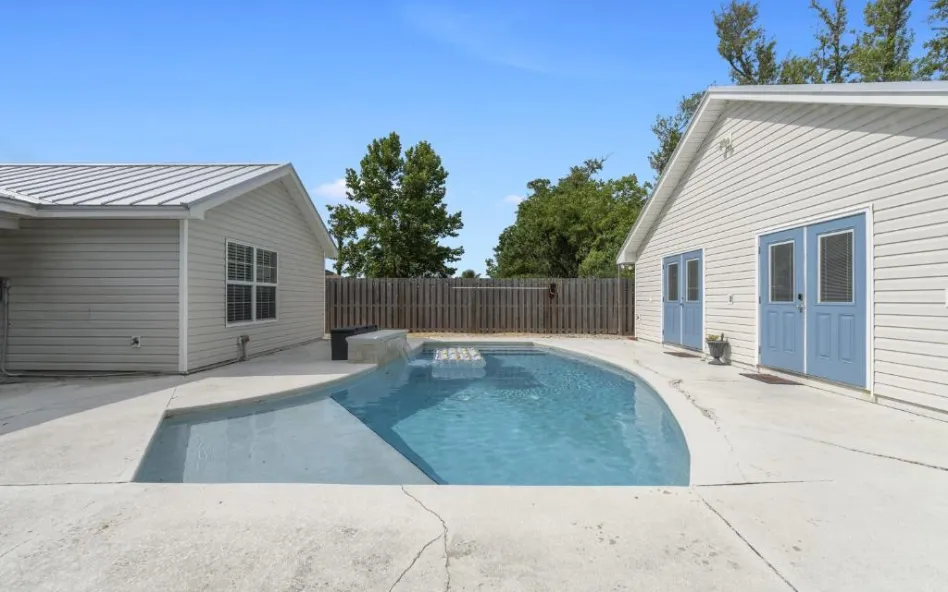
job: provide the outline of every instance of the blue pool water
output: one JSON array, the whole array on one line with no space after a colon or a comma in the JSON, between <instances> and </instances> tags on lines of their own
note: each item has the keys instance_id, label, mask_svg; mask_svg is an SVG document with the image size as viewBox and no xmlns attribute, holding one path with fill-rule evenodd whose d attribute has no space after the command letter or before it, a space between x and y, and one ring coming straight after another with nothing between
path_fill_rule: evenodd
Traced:
<instances>
[{"instance_id":1,"label":"blue pool water","mask_svg":"<svg viewBox=\"0 0 948 592\"><path fill-rule=\"evenodd\" d=\"M164 421L139 472L138 481L245 481L390 482L394 477L373 476L372 466L396 461L381 459L375 451L370 457L346 456L344 473L326 469L320 455L345 454L342 436L329 446L313 429L314 421L325 421L331 400L337 402L435 483L486 485L687 485L689 478L689 453L678 423L657 394L637 377L586 361L527 347L480 349L487 363L485 376L454 379L432 376L431 352L422 352L412 361L399 361L344 385L293 400Z\"/></svg>"}]
</instances>

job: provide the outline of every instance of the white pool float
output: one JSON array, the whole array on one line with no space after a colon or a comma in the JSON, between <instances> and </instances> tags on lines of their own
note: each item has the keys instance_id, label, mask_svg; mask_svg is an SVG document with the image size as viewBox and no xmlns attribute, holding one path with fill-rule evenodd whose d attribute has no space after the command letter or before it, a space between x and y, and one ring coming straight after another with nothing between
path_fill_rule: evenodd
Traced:
<instances>
[{"instance_id":1,"label":"white pool float","mask_svg":"<svg viewBox=\"0 0 948 592\"><path fill-rule=\"evenodd\" d=\"M432 377L442 379L464 379L481 378L486 376L486 361L477 349L469 347L449 347L435 350L432 366Z\"/></svg>"}]
</instances>

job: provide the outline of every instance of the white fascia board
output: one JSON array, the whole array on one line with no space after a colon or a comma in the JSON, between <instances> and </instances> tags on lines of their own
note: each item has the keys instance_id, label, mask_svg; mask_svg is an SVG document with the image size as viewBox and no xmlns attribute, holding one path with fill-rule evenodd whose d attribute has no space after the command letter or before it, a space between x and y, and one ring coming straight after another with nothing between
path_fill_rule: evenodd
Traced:
<instances>
[{"instance_id":1,"label":"white fascia board","mask_svg":"<svg viewBox=\"0 0 948 592\"><path fill-rule=\"evenodd\" d=\"M156 207L136 206L122 207L112 206L90 207L72 206L54 207L41 207L36 209L33 216L40 218L121 219L175 219L194 218L185 206L162 206Z\"/></svg>"}]
</instances>

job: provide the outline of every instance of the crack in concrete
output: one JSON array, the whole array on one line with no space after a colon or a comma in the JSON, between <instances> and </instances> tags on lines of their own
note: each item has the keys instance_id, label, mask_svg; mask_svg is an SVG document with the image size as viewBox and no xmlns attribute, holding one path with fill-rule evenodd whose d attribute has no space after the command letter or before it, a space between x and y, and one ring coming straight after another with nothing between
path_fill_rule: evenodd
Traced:
<instances>
[{"instance_id":1,"label":"crack in concrete","mask_svg":"<svg viewBox=\"0 0 948 592\"><path fill-rule=\"evenodd\" d=\"M0 483L0 487L47 487L64 486L87 485L121 485L131 483L127 481L76 481L74 482L60 482L38 483Z\"/></svg>"},{"instance_id":2,"label":"crack in concrete","mask_svg":"<svg viewBox=\"0 0 948 592\"><path fill-rule=\"evenodd\" d=\"M451 587L450 556L448 552L448 537L449 529L444 519L435 511L427 506L418 498L406 490L404 486L400 486L402 492L428 513L438 519L442 526L442 532L436 537L425 544L408 567L399 577L389 590L391 592L412 568L420 557L428 547L439 539L443 540L443 549L445 560L444 566L446 577L444 592L449 592Z\"/></svg>"},{"instance_id":3,"label":"crack in concrete","mask_svg":"<svg viewBox=\"0 0 948 592\"><path fill-rule=\"evenodd\" d=\"M706 507L720 519L721 519L728 528L742 541L746 544L748 548L764 562L771 570L778 577L794 592L799 592L798 588L793 585L771 562L767 560L759 550L751 544L749 540L744 537L725 517L705 499L699 495L699 497Z\"/></svg>"},{"instance_id":4,"label":"crack in concrete","mask_svg":"<svg viewBox=\"0 0 948 592\"><path fill-rule=\"evenodd\" d=\"M736 452L732 443L727 435L722 428L714 411L699 404L695 398L689 392L682 388L683 379L676 378L669 381L669 386L681 393L701 414L712 422L716 430L726 442L729 450L735 458L734 462L739 473L746 480L747 476L736 457Z\"/></svg>"},{"instance_id":5,"label":"crack in concrete","mask_svg":"<svg viewBox=\"0 0 948 592\"><path fill-rule=\"evenodd\" d=\"M831 442L799 435L796 435L798 438L822 444L851 452L905 463L931 469L948 472L948 467L941 466L899 457L877 453L865 450L849 447Z\"/></svg>"},{"instance_id":6,"label":"crack in concrete","mask_svg":"<svg viewBox=\"0 0 948 592\"><path fill-rule=\"evenodd\" d=\"M795 484L814 483L827 483L834 482L834 480L828 479L819 479L815 480L786 480L764 481L749 481L741 482L719 483L701 484L693 486L699 488L706 487L723 487L742 486L765 485Z\"/></svg>"}]
</instances>

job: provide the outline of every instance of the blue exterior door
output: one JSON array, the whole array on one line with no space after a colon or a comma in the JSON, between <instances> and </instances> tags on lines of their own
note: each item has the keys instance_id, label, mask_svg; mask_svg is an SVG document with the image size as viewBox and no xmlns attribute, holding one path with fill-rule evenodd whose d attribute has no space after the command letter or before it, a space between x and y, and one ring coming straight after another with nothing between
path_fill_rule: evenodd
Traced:
<instances>
[{"instance_id":1,"label":"blue exterior door","mask_svg":"<svg viewBox=\"0 0 948 592\"><path fill-rule=\"evenodd\" d=\"M701 250L682 255L682 280L683 284L682 295L682 339L681 344L686 347L699 350L703 349L703 300L702 269L703 263Z\"/></svg>"},{"instance_id":2,"label":"blue exterior door","mask_svg":"<svg viewBox=\"0 0 948 592\"><path fill-rule=\"evenodd\" d=\"M663 261L663 342L678 344L682 344L681 331L682 322L681 265L681 256L666 257Z\"/></svg>"},{"instance_id":3,"label":"blue exterior door","mask_svg":"<svg viewBox=\"0 0 948 592\"><path fill-rule=\"evenodd\" d=\"M666 257L663 261L663 342L700 350L703 343L703 259L701 250L696 250L685 254Z\"/></svg>"},{"instance_id":4,"label":"blue exterior door","mask_svg":"<svg viewBox=\"0 0 948 592\"><path fill-rule=\"evenodd\" d=\"M807 226L807 351L806 370L808 374L834 381L866 387L867 328L866 227L865 215L860 215Z\"/></svg>"},{"instance_id":5,"label":"blue exterior door","mask_svg":"<svg viewBox=\"0 0 948 592\"><path fill-rule=\"evenodd\" d=\"M798 228L765 235L760 238L759 252L760 320L760 364L799 373L804 373L804 323L805 319L804 284L804 229Z\"/></svg>"}]
</instances>

